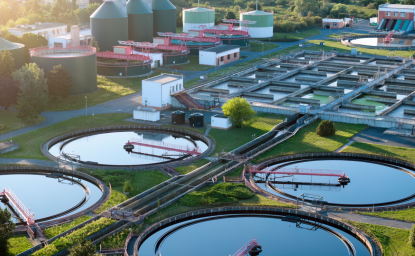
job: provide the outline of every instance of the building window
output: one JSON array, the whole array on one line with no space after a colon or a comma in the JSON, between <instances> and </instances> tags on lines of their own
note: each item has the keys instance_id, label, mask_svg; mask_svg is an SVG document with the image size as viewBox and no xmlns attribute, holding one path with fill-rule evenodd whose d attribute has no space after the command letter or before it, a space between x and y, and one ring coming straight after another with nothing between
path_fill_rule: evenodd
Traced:
<instances>
[{"instance_id":1,"label":"building window","mask_svg":"<svg viewBox=\"0 0 415 256\"><path fill-rule=\"evenodd\" d=\"M224 60L222 55L221 60L222 63Z\"/></svg>"},{"instance_id":2,"label":"building window","mask_svg":"<svg viewBox=\"0 0 415 256\"><path fill-rule=\"evenodd\" d=\"M333 25L333 27L337 27L338 26L336 22L334 22Z\"/></svg>"},{"instance_id":3,"label":"building window","mask_svg":"<svg viewBox=\"0 0 415 256\"><path fill-rule=\"evenodd\" d=\"M401 12L400 15L400 17L405 17L405 12Z\"/></svg>"},{"instance_id":4,"label":"building window","mask_svg":"<svg viewBox=\"0 0 415 256\"><path fill-rule=\"evenodd\" d=\"M227 55L227 59L230 60L230 55L231 54Z\"/></svg>"},{"instance_id":5,"label":"building window","mask_svg":"<svg viewBox=\"0 0 415 256\"><path fill-rule=\"evenodd\" d=\"M397 17L395 16L398 16L398 12L394 12L393 15L393 16Z\"/></svg>"},{"instance_id":6,"label":"building window","mask_svg":"<svg viewBox=\"0 0 415 256\"><path fill-rule=\"evenodd\" d=\"M399 44L403 44L403 40L399 40Z\"/></svg>"},{"instance_id":7,"label":"building window","mask_svg":"<svg viewBox=\"0 0 415 256\"><path fill-rule=\"evenodd\" d=\"M390 16L390 12L388 11L386 11L386 16Z\"/></svg>"},{"instance_id":8,"label":"building window","mask_svg":"<svg viewBox=\"0 0 415 256\"><path fill-rule=\"evenodd\" d=\"M234 58L237 58L237 53L234 53Z\"/></svg>"},{"instance_id":9,"label":"building window","mask_svg":"<svg viewBox=\"0 0 415 256\"><path fill-rule=\"evenodd\" d=\"M176 84L176 91L178 91L178 84Z\"/></svg>"}]
</instances>

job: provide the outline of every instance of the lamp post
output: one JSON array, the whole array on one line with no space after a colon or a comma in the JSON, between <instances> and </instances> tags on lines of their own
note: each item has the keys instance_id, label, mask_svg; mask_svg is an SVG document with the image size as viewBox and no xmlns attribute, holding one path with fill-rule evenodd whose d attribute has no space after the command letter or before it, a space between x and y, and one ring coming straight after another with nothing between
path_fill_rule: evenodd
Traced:
<instances>
[{"instance_id":1,"label":"lamp post","mask_svg":"<svg viewBox=\"0 0 415 256\"><path fill-rule=\"evenodd\" d=\"M85 96L86 101L86 105L85 109L86 113L85 111L86 115L84 116L87 116L87 96Z\"/></svg>"}]
</instances>

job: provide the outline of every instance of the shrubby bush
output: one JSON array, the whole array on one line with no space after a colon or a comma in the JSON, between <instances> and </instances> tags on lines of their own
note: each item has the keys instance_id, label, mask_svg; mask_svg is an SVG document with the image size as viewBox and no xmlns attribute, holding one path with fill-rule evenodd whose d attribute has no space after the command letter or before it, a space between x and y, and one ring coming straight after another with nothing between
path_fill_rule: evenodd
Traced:
<instances>
[{"instance_id":1,"label":"shrubby bush","mask_svg":"<svg viewBox=\"0 0 415 256\"><path fill-rule=\"evenodd\" d=\"M322 120L316 130L316 132L319 136L326 137L334 135L336 130L335 129L334 124L332 121L328 120Z\"/></svg>"}]
</instances>

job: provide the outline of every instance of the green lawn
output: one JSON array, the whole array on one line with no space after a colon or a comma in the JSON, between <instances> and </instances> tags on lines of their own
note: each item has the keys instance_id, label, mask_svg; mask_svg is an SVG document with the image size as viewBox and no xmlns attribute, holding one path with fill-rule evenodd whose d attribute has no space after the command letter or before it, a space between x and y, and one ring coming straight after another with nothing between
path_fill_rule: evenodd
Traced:
<instances>
[{"instance_id":1,"label":"green lawn","mask_svg":"<svg viewBox=\"0 0 415 256\"><path fill-rule=\"evenodd\" d=\"M29 126L37 124L43 122L46 118L42 116L38 116L37 120L35 122L31 123L25 122L18 118L17 116L18 112L16 111L12 111L0 110L0 121L1 119L0 126L0 134L8 133L8 132L19 129Z\"/></svg>"},{"instance_id":2,"label":"green lawn","mask_svg":"<svg viewBox=\"0 0 415 256\"><path fill-rule=\"evenodd\" d=\"M327 35L327 37L334 38L340 38L346 36L350 36L361 35L363 34L355 33L334 33Z\"/></svg>"},{"instance_id":3,"label":"green lawn","mask_svg":"<svg viewBox=\"0 0 415 256\"><path fill-rule=\"evenodd\" d=\"M364 231L368 230L370 231L366 233L373 233L379 240L383 248L385 256L406 256L415 255L415 249L408 243L409 237L409 230L400 229L383 226L356 222L347 221L356 227Z\"/></svg>"},{"instance_id":4,"label":"green lawn","mask_svg":"<svg viewBox=\"0 0 415 256\"><path fill-rule=\"evenodd\" d=\"M31 248L32 247L34 247L32 245L24 235L18 235L10 238L8 241L10 243L9 252L7 256L14 256Z\"/></svg>"},{"instance_id":5,"label":"green lawn","mask_svg":"<svg viewBox=\"0 0 415 256\"><path fill-rule=\"evenodd\" d=\"M148 78L148 75L143 77L131 78L112 78L98 77L98 84L99 90L91 93L86 94L82 94L74 96L70 96L65 99L49 102L47 110L50 111L62 111L80 109L85 107L85 96L87 96L88 106L92 106L112 100L137 92L142 90L141 81ZM161 74L161 71L156 70L150 77L156 76Z\"/></svg>"},{"instance_id":6,"label":"green lawn","mask_svg":"<svg viewBox=\"0 0 415 256\"><path fill-rule=\"evenodd\" d=\"M108 187L111 182L112 193L108 201L95 212L98 213L104 212L105 210L117 205L124 201L153 187L169 179L167 176L159 171L145 171L133 172L121 170L104 170L82 169L82 171L87 173L100 179L106 182ZM125 181L130 181L132 186L132 192L128 196L123 194L123 186Z\"/></svg>"},{"instance_id":7,"label":"green lawn","mask_svg":"<svg viewBox=\"0 0 415 256\"><path fill-rule=\"evenodd\" d=\"M203 71L208 70L213 68L215 67L204 65L200 65L199 62L199 57L197 56L188 56L188 58L190 62L186 64L180 65L173 65L168 67L170 68L179 70L192 71Z\"/></svg>"},{"instance_id":8,"label":"green lawn","mask_svg":"<svg viewBox=\"0 0 415 256\"><path fill-rule=\"evenodd\" d=\"M251 122L244 122L243 128L232 128L227 130L215 129L211 129L209 133L216 141L216 146L215 150L212 154L218 153L223 151L228 152L241 146L252 140L252 135L254 134L258 137L264 134L272 129L276 125L282 122L285 118L285 116L263 113L262 113L255 116Z\"/></svg>"},{"instance_id":9,"label":"green lawn","mask_svg":"<svg viewBox=\"0 0 415 256\"><path fill-rule=\"evenodd\" d=\"M386 156L398 158L407 161L415 163L415 149L406 148L400 147L389 146L385 145L370 144L355 142L341 152L357 153L374 154L386 155Z\"/></svg>"},{"instance_id":10,"label":"green lawn","mask_svg":"<svg viewBox=\"0 0 415 256\"><path fill-rule=\"evenodd\" d=\"M253 52L263 52L271 50L279 47L279 45L277 44L264 42L264 43L259 42L255 42L251 41L250 43L250 47L246 49Z\"/></svg>"},{"instance_id":11,"label":"green lawn","mask_svg":"<svg viewBox=\"0 0 415 256\"><path fill-rule=\"evenodd\" d=\"M122 121L133 114L123 113L113 113L111 114L103 114L92 116L83 116L74 118L40 129L17 136L13 138L13 141L19 143L19 149L12 152L6 153L1 155L2 158L19 158L34 159L49 160L40 152L40 147L43 142L63 134L83 129L117 125L137 125L137 123Z\"/></svg>"},{"instance_id":12,"label":"green lawn","mask_svg":"<svg viewBox=\"0 0 415 256\"><path fill-rule=\"evenodd\" d=\"M75 231L67 235L56 240L52 243L41 249L37 251L31 255L38 256L51 256L73 245L79 243L83 239L112 224L116 221L108 218L101 218L98 220L90 223L82 228Z\"/></svg>"},{"instance_id":13,"label":"green lawn","mask_svg":"<svg viewBox=\"0 0 415 256\"><path fill-rule=\"evenodd\" d=\"M365 125L361 125L342 123L335 122L335 127L336 131L335 135L328 137L322 137L316 134L315 131L321 120L318 120L313 123L299 130L295 136L280 144L270 150L259 156L257 161L261 161L281 155L294 154L312 152L331 152L339 148L343 145L347 143L348 139L366 127Z\"/></svg>"},{"instance_id":14,"label":"green lawn","mask_svg":"<svg viewBox=\"0 0 415 256\"><path fill-rule=\"evenodd\" d=\"M175 168L176 170L177 171L182 174L186 174L206 164L211 161L205 159L201 159L189 165L185 166L183 166Z\"/></svg>"},{"instance_id":15,"label":"green lawn","mask_svg":"<svg viewBox=\"0 0 415 256\"><path fill-rule=\"evenodd\" d=\"M299 33L284 33L282 32L278 33L274 33L272 39L271 37L271 41L273 41L284 42L285 40L290 41L298 41L307 38L317 35L321 34L321 33L318 29L314 28L315 29L310 29L302 31L299 31ZM260 39L264 41L269 41L269 39ZM286 38L284 41L283 37L286 36Z\"/></svg>"},{"instance_id":16,"label":"green lawn","mask_svg":"<svg viewBox=\"0 0 415 256\"><path fill-rule=\"evenodd\" d=\"M72 221L73 222L63 224L58 226L54 226L50 228L45 229L44 232L45 236L49 239L50 239L72 228L90 219L91 219L91 217L86 215L84 215Z\"/></svg>"},{"instance_id":17,"label":"green lawn","mask_svg":"<svg viewBox=\"0 0 415 256\"><path fill-rule=\"evenodd\" d=\"M394 211L376 212L359 212L359 214L374 216L385 218L400 220L408 222L415 222L415 209L413 208L410 209Z\"/></svg>"}]
</instances>

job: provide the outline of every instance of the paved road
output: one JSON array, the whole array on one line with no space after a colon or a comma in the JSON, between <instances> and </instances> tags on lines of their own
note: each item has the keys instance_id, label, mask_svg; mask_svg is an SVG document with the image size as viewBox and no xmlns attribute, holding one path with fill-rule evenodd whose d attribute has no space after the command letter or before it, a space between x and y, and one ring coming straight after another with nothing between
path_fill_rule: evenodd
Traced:
<instances>
[{"instance_id":1,"label":"paved road","mask_svg":"<svg viewBox=\"0 0 415 256\"><path fill-rule=\"evenodd\" d=\"M350 141L357 142L375 144L393 146L409 148L415 148L415 138L401 136L395 135L383 134L383 132L388 129L384 128L368 127L351 138Z\"/></svg>"},{"instance_id":2,"label":"paved road","mask_svg":"<svg viewBox=\"0 0 415 256\"><path fill-rule=\"evenodd\" d=\"M382 218L371 216L366 215L356 214L337 212L333 212L329 211L330 212L324 212L320 214L325 215L332 218L341 219L359 222L371 224L379 225L408 230L412 228L413 223L410 223L401 221Z\"/></svg>"}]
</instances>

